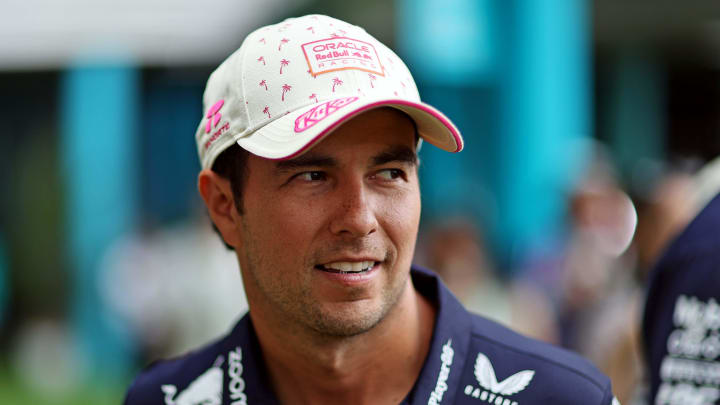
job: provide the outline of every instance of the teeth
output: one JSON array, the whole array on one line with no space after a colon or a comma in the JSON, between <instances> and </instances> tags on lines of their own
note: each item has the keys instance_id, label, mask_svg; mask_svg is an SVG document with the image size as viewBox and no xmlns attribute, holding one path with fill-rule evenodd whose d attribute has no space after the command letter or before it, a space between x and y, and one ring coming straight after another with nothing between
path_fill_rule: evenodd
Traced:
<instances>
[{"instance_id":1,"label":"teeth","mask_svg":"<svg viewBox=\"0 0 720 405\"><path fill-rule=\"evenodd\" d=\"M363 261L361 262L336 262L325 264L324 267L344 272L359 272L370 269L374 265L374 261Z\"/></svg>"}]
</instances>

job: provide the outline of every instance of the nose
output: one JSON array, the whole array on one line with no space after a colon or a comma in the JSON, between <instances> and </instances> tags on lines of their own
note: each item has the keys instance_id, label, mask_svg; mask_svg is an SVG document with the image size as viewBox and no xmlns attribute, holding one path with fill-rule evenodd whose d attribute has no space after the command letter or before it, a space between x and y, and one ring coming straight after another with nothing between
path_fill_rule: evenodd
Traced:
<instances>
[{"instance_id":1,"label":"nose","mask_svg":"<svg viewBox=\"0 0 720 405\"><path fill-rule=\"evenodd\" d=\"M372 197L361 180L335 190L337 198L337 202L335 212L330 223L330 231L334 234L342 236L349 236L357 238L369 235L377 231L378 225Z\"/></svg>"}]
</instances>

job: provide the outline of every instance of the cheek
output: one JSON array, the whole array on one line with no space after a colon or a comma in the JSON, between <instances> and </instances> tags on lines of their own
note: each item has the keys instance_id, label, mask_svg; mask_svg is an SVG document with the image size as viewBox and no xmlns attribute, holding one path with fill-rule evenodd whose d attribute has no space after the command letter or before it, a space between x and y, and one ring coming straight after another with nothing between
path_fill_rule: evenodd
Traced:
<instances>
[{"instance_id":1,"label":"cheek","mask_svg":"<svg viewBox=\"0 0 720 405\"><path fill-rule=\"evenodd\" d=\"M386 231L390 237L399 248L406 251L400 253L412 256L417 236L419 224L421 208L419 192L411 193L390 205L386 211L386 216L385 220L386 226Z\"/></svg>"},{"instance_id":2,"label":"cheek","mask_svg":"<svg viewBox=\"0 0 720 405\"><path fill-rule=\"evenodd\" d=\"M291 251L296 258L303 246L311 240L313 229L313 224L317 222L315 211L309 208L307 204L300 205L287 203L288 199L276 198L260 198L254 199L253 203L246 206L247 234L258 242L262 241L261 246L271 247L274 252L265 252L276 256L276 259L281 259Z\"/></svg>"}]
</instances>

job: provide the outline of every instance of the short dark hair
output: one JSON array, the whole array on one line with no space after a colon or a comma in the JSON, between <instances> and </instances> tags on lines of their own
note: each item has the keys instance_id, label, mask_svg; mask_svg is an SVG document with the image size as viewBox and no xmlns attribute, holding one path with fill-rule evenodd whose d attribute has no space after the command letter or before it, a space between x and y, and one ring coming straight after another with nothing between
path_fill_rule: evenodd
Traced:
<instances>
[{"instance_id":1,"label":"short dark hair","mask_svg":"<svg viewBox=\"0 0 720 405\"><path fill-rule=\"evenodd\" d=\"M216 159L212 166L211 170L223 178L229 181L233 195L235 207L239 214L243 214L244 210L243 208L242 197L246 180L248 176L247 161L250 153L235 143L222 152ZM225 242L216 225L212 223L213 228L220 237L223 242L228 249L235 250L232 246Z\"/></svg>"}]
</instances>

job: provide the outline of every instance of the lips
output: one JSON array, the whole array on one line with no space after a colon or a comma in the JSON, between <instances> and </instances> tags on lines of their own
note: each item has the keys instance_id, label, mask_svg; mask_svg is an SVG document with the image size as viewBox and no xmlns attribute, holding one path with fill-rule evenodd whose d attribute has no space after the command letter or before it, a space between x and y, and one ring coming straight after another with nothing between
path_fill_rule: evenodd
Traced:
<instances>
[{"instance_id":1,"label":"lips","mask_svg":"<svg viewBox=\"0 0 720 405\"><path fill-rule=\"evenodd\" d=\"M349 274L356 273L362 273L368 271L374 267L378 262L374 261L338 261L336 262L332 262L315 266L317 269L328 272L333 273Z\"/></svg>"}]
</instances>

